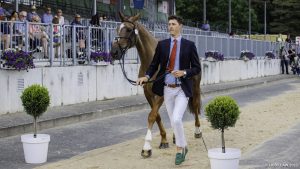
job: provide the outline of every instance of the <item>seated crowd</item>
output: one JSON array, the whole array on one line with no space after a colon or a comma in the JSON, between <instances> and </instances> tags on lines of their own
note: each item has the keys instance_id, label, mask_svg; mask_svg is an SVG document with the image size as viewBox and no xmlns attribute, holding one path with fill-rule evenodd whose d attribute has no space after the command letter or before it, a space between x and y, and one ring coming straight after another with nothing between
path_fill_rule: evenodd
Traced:
<instances>
[{"instance_id":1,"label":"seated crowd","mask_svg":"<svg viewBox=\"0 0 300 169\"><path fill-rule=\"evenodd\" d=\"M53 23L53 46L56 58L59 53L60 43L60 37L63 33L62 29L62 25L65 25L65 19L62 13L62 9L57 9L55 15L52 14L52 9L49 7L46 8L44 13L40 16L37 12L36 6L31 6L30 11L31 12L23 11L18 12L14 11L9 12L0 5L0 49L3 50L10 48L24 49L25 43L25 35L27 28L28 30L28 38L29 50L32 51L43 52L45 58L49 58L48 53L48 46L50 39L50 29L49 24ZM77 27L76 30L76 43L78 43L78 50L85 48L85 43L86 34L83 28ZM106 20L106 16L97 14L91 18L90 25L95 27L100 26L99 21L103 21ZM70 25L83 26L81 22L81 16L77 13ZM97 37L91 37L93 38L102 39L98 36L104 37L100 29L97 31ZM69 33L72 34L72 28L65 34ZM101 43L99 42L95 42L96 44ZM28 27L26 27L28 23Z\"/></svg>"}]
</instances>

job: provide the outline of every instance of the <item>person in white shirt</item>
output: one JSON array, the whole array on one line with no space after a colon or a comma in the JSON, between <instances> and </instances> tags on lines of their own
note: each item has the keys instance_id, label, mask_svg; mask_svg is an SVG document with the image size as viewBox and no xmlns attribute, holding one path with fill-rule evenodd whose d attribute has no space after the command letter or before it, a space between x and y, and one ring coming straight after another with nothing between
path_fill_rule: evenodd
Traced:
<instances>
[{"instance_id":1,"label":"person in white shirt","mask_svg":"<svg viewBox=\"0 0 300 169\"><path fill-rule=\"evenodd\" d=\"M62 15L62 10L60 9L57 10L57 15L56 16L59 20L59 24L62 25L66 24L65 23L64 17Z\"/></svg>"}]
</instances>

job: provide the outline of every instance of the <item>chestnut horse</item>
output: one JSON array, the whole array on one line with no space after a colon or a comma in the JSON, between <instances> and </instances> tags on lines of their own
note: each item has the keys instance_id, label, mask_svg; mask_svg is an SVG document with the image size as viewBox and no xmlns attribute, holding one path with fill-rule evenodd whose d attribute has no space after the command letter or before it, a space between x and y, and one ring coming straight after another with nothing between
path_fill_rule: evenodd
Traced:
<instances>
[{"instance_id":1,"label":"chestnut horse","mask_svg":"<svg viewBox=\"0 0 300 169\"><path fill-rule=\"evenodd\" d=\"M113 44L110 52L114 60L118 60L123 59L125 52L130 48L135 46L138 52L140 59L141 63L139 71L138 77L143 77L153 58L154 54L158 41L153 37L149 31L147 31L143 25L137 22L140 15L138 14L134 16L126 17L121 13L119 13L122 23L117 29L118 37L117 35L116 40ZM163 103L164 98L156 95L152 92L152 83L146 83L143 87L145 96L147 100L151 107L151 110L148 116L148 129L147 133L145 137L145 143L143 147L141 155L146 158L152 156L151 143L152 139L151 132L154 122L157 122L160 132L161 138L160 149L168 148L169 146L166 135L166 132L164 127L159 113L159 109ZM195 119L195 138L201 138L202 134L200 127L199 115L200 113L200 84L201 76L200 74L193 77L193 97L189 99L189 107L192 114L193 112ZM157 76L155 75L151 80L155 80ZM175 139L173 134L173 143ZM157 77L158 78L164 78L162 77Z\"/></svg>"}]
</instances>

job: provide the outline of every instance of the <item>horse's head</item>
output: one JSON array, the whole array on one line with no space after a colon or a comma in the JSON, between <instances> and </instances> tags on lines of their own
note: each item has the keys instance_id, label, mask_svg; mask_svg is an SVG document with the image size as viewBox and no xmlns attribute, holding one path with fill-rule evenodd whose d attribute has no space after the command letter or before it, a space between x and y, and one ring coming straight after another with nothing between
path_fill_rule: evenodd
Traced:
<instances>
[{"instance_id":1,"label":"horse's head","mask_svg":"<svg viewBox=\"0 0 300 169\"><path fill-rule=\"evenodd\" d=\"M138 14L134 16L129 17L125 17L120 11L119 14L122 23L120 25L117 29L117 36L115 37L115 41L113 42L112 47L110 52L113 59L115 60L119 60L121 59L123 54L125 54L126 50L136 45L137 40L138 36L138 32L137 25L136 21L139 19L140 15L141 14Z\"/></svg>"}]
</instances>

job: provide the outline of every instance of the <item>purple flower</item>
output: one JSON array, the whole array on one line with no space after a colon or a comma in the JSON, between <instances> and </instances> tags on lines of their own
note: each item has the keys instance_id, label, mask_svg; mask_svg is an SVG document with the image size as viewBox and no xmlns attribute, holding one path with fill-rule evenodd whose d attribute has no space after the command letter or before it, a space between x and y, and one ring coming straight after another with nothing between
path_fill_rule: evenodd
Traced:
<instances>
[{"instance_id":1,"label":"purple flower","mask_svg":"<svg viewBox=\"0 0 300 169\"><path fill-rule=\"evenodd\" d=\"M275 59L275 56L273 52L271 51L269 51L265 53L265 57L271 59Z\"/></svg>"},{"instance_id":2,"label":"purple flower","mask_svg":"<svg viewBox=\"0 0 300 169\"><path fill-rule=\"evenodd\" d=\"M224 59L224 55L220 53L217 51L208 51L206 52L205 53L205 59L209 58L210 57L218 61L223 61Z\"/></svg>"},{"instance_id":3,"label":"purple flower","mask_svg":"<svg viewBox=\"0 0 300 169\"><path fill-rule=\"evenodd\" d=\"M248 51L242 51L240 57L240 59L245 59L245 58L249 60L252 60L255 56L252 52Z\"/></svg>"},{"instance_id":4,"label":"purple flower","mask_svg":"<svg viewBox=\"0 0 300 169\"><path fill-rule=\"evenodd\" d=\"M4 67L13 68L20 71L21 70L26 70L31 69L35 67L33 61L34 58L30 52L26 52L21 50L17 51L9 49L3 52L3 54L1 58L4 62L3 65Z\"/></svg>"},{"instance_id":5,"label":"purple flower","mask_svg":"<svg viewBox=\"0 0 300 169\"><path fill-rule=\"evenodd\" d=\"M112 62L112 58L110 54L111 53L109 53L98 51L94 52L91 52L90 59L94 61L95 62L103 61L106 62Z\"/></svg>"}]
</instances>

